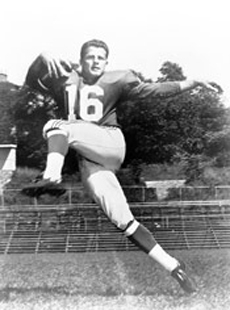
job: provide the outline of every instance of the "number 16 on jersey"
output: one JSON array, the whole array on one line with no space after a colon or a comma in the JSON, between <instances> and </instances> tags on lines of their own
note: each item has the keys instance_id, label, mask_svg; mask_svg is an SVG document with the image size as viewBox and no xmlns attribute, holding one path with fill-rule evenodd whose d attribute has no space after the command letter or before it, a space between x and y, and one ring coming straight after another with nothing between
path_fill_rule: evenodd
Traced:
<instances>
[{"instance_id":1,"label":"number 16 on jersey","mask_svg":"<svg viewBox=\"0 0 230 310\"><path fill-rule=\"evenodd\" d=\"M79 114L80 118L86 121L92 122L96 122L100 120L103 116L103 103L98 99L104 95L104 91L103 90L100 86L96 85L86 85L80 90L79 107ZM76 85L72 84L73 85L68 85L66 88L68 108L68 120L75 120L76 118L75 110L75 106L77 98L77 89Z\"/></svg>"}]
</instances>

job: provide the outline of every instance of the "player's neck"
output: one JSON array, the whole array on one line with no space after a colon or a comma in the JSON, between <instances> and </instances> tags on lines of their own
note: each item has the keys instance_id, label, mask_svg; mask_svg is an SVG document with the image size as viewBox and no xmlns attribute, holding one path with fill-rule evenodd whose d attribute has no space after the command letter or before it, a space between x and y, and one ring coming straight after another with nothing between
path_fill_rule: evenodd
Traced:
<instances>
[{"instance_id":1,"label":"player's neck","mask_svg":"<svg viewBox=\"0 0 230 310\"><path fill-rule=\"evenodd\" d=\"M89 76L89 75L87 76L83 74L82 75L83 79L85 84L91 85L95 84L102 75L98 76Z\"/></svg>"}]
</instances>

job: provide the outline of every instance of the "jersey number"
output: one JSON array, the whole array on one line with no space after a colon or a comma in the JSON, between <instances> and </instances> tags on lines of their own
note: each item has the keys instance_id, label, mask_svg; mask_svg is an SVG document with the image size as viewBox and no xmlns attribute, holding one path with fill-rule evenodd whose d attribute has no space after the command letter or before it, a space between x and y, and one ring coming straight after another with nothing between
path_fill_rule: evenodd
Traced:
<instances>
[{"instance_id":1,"label":"jersey number","mask_svg":"<svg viewBox=\"0 0 230 310\"><path fill-rule=\"evenodd\" d=\"M103 114L103 104L100 100L99 97L103 96L104 95L104 91L103 90L100 86L96 85L91 86L87 85L80 90L79 110L79 114L82 119L88 121L97 121L102 118ZM74 111L75 101L77 88L76 90L76 85L72 84L73 85L69 85L66 89L68 96L68 103L69 113L68 118L71 119L75 118Z\"/></svg>"}]
</instances>

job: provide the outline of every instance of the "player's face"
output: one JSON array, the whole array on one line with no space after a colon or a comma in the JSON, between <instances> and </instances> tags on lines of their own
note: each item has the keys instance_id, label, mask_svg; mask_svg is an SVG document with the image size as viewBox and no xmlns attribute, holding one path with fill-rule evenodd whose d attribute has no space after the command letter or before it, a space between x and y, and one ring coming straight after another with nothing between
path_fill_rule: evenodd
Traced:
<instances>
[{"instance_id":1,"label":"player's face","mask_svg":"<svg viewBox=\"0 0 230 310\"><path fill-rule=\"evenodd\" d=\"M95 80L101 76L104 72L107 64L107 58L106 51L103 49L105 48L90 46L86 51L82 59L80 60L82 68L82 74L86 81L90 81L91 82Z\"/></svg>"}]
</instances>

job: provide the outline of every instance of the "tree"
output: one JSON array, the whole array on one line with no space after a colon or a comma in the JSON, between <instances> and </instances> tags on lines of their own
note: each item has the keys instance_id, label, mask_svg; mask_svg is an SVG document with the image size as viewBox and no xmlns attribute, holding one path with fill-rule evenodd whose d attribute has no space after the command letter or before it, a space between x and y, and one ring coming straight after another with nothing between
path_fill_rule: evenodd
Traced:
<instances>
[{"instance_id":1,"label":"tree","mask_svg":"<svg viewBox=\"0 0 230 310\"><path fill-rule=\"evenodd\" d=\"M47 148L47 143L42 134L43 127L48 120L54 118L60 118L63 113L63 104L61 110L59 104L53 98L48 95L44 95L29 88L24 86L21 89L18 95L17 103L17 107L14 112L14 123L16 128L17 146L17 165L37 168L43 170L46 162ZM71 174L77 171L78 167L76 159L76 155L74 151L70 149L66 157L63 172L66 173Z\"/></svg>"},{"instance_id":2,"label":"tree","mask_svg":"<svg viewBox=\"0 0 230 310\"><path fill-rule=\"evenodd\" d=\"M176 156L188 154L193 155L205 154L209 140L209 134L221 131L226 123L226 110L221 102L221 88L219 87L220 92L216 93L202 88L197 88L194 90L172 97L164 99L150 99L140 102L128 102L122 106L122 113L119 113L119 120L123 126L128 148L126 160L126 165L133 161L140 160L146 163L159 163L172 162ZM176 81L185 79L182 69L177 64L166 61L160 70L162 75L157 79L157 82Z\"/></svg>"},{"instance_id":3,"label":"tree","mask_svg":"<svg viewBox=\"0 0 230 310\"><path fill-rule=\"evenodd\" d=\"M162 76L157 79L157 82L176 81L182 81L186 79L186 77L184 76L182 68L177 64L169 61L167 61L163 63L163 64L159 71L160 71L161 75Z\"/></svg>"},{"instance_id":4,"label":"tree","mask_svg":"<svg viewBox=\"0 0 230 310\"><path fill-rule=\"evenodd\" d=\"M226 109L225 117L225 121L222 128L219 130L215 131L207 132L206 136L207 144L205 154L210 157L213 158L213 161L217 167L219 167L230 166L230 108Z\"/></svg>"},{"instance_id":5,"label":"tree","mask_svg":"<svg viewBox=\"0 0 230 310\"><path fill-rule=\"evenodd\" d=\"M44 96L39 93L33 91L27 87L23 87L18 95L17 106L14 113L17 141L17 164L20 166L24 166L40 168L44 167L45 162L46 158L46 143L43 138L42 133L42 129L47 120L53 117L57 108L56 104L52 98L48 96Z\"/></svg>"},{"instance_id":6,"label":"tree","mask_svg":"<svg viewBox=\"0 0 230 310\"><path fill-rule=\"evenodd\" d=\"M13 110L15 105L16 99L18 95L18 91L19 87L18 86L13 84L6 81L7 82L0 82L0 144L4 144L15 143L14 128L14 119L12 114L12 110Z\"/></svg>"},{"instance_id":7,"label":"tree","mask_svg":"<svg viewBox=\"0 0 230 310\"><path fill-rule=\"evenodd\" d=\"M159 163L168 162L178 148L177 142L179 134L176 122L175 111L179 108L168 105L169 100L149 99L148 100L128 102L122 105L122 111L119 111L119 121L121 122L126 139L127 145L127 149L126 164L128 164L141 159L144 163ZM181 69L178 65L165 62L160 70L162 76L156 82L162 82L176 80L184 80L185 78ZM144 78L142 74L136 73L143 82L150 82L150 80Z\"/></svg>"}]
</instances>

